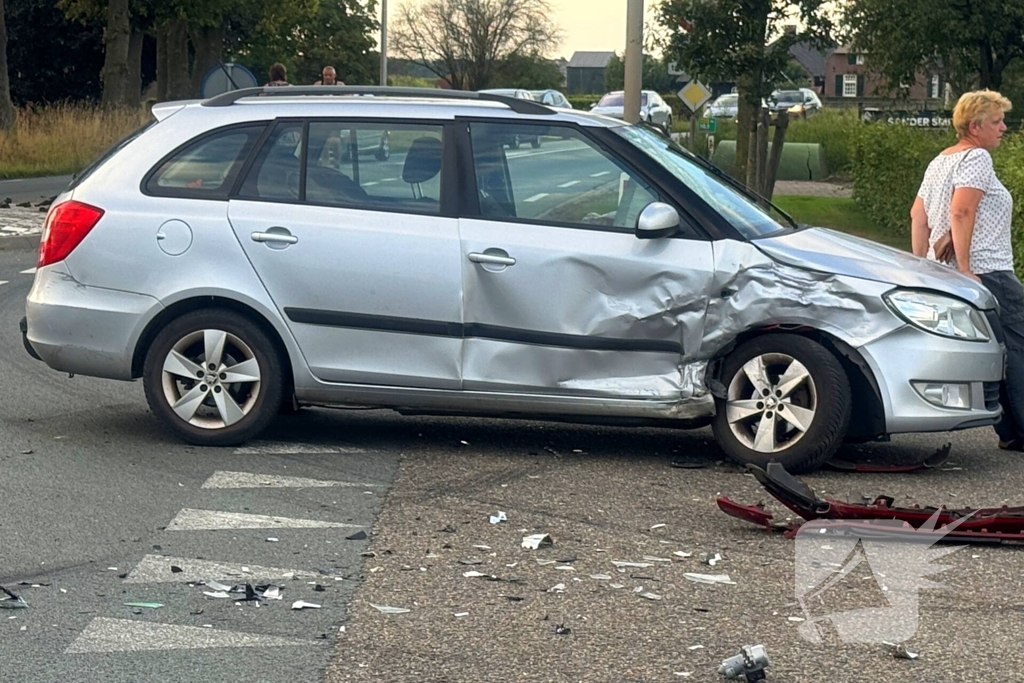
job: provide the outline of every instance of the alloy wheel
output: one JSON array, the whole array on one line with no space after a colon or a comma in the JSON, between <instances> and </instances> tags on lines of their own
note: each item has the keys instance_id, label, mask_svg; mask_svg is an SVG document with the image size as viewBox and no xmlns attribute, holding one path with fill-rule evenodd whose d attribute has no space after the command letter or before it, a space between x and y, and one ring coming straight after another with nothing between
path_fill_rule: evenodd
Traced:
<instances>
[{"instance_id":1,"label":"alloy wheel","mask_svg":"<svg viewBox=\"0 0 1024 683\"><path fill-rule=\"evenodd\" d=\"M818 404L818 394L813 377L802 363L789 355L775 352L758 355L746 362L733 377L728 388L725 409L729 427L735 437L746 447L761 453L777 453L791 447L801 439L814 421Z\"/></svg>"}]
</instances>

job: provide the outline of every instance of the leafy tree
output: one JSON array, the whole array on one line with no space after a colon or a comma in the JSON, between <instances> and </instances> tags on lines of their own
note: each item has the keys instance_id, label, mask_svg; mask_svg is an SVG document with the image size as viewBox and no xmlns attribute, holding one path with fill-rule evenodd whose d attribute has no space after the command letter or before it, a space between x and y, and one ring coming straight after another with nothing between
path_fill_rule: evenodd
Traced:
<instances>
[{"instance_id":1,"label":"leafy tree","mask_svg":"<svg viewBox=\"0 0 1024 683\"><path fill-rule=\"evenodd\" d=\"M668 65L664 58L658 59L649 54L644 53L642 64L642 88L656 91L660 93L667 93L676 91L676 76L668 74ZM605 88L609 91L624 89L624 73L625 69L624 58L615 54L606 66L605 73Z\"/></svg>"},{"instance_id":2,"label":"leafy tree","mask_svg":"<svg viewBox=\"0 0 1024 683\"><path fill-rule=\"evenodd\" d=\"M421 4L407 3L400 8L392 33L392 44L396 54L426 67L448 82L453 88L475 90L491 87L503 63L516 56L541 54L559 44L561 36L559 30L550 20L551 10L547 0L427 0Z\"/></svg>"},{"instance_id":3,"label":"leafy tree","mask_svg":"<svg viewBox=\"0 0 1024 683\"><path fill-rule=\"evenodd\" d=\"M81 23L71 20L50 0L5 0L9 39L7 48L11 98L18 106L30 103L46 103L64 100L99 99L101 89L99 76L103 63L103 20L99 18Z\"/></svg>"},{"instance_id":4,"label":"leafy tree","mask_svg":"<svg viewBox=\"0 0 1024 683\"><path fill-rule=\"evenodd\" d=\"M894 90L901 83L913 82L922 68L942 74L961 91L976 87L999 89L1002 84L1003 73L1012 62L1024 54L1024 0L854 0L848 0L842 16L855 46L867 54L872 68L885 76Z\"/></svg>"},{"instance_id":5,"label":"leafy tree","mask_svg":"<svg viewBox=\"0 0 1024 683\"><path fill-rule=\"evenodd\" d=\"M539 55L527 55L521 54L511 56L498 65L492 85L496 87L514 87L537 90L548 89L561 89L564 84L564 78L556 63Z\"/></svg>"},{"instance_id":6,"label":"leafy tree","mask_svg":"<svg viewBox=\"0 0 1024 683\"><path fill-rule=\"evenodd\" d=\"M659 22L670 32L665 57L678 63L688 74L705 82L735 81L740 98L739 129L737 148L737 172L752 184L751 169L746 169L750 137L741 131L756 131L761 99L770 95L778 76L790 61L789 48L797 42L806 41L814 45L825 45L834 30L828 0L663 0L658 11ZM802 31L786 32L783 27L798 15L804 27Z\"/></svg>"}]
</instances>

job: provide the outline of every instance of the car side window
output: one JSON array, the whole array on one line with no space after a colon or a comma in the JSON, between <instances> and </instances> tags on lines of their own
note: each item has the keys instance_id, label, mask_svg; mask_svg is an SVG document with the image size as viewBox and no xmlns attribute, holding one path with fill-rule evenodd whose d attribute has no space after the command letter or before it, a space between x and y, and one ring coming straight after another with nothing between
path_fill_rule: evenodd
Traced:
<instances>
[{"instance_id":1,"label":"car side window","mask_svg":"<svg viewBox=\"0 0 1024 683\"><path fill-rule=\"evenodd\" d=\"M362 207L435 214L440 212L443 139L443 127L439 125L392 123L357 123L342 121L317 121L309 125L309 148L307 156L305 198L307 202L332 206Z\"/></svg>"},{"instance_id":2,"label":"car side window","mask_svg":"<svg viewBox=\"0 0 1024 683\"><path fill-rule=\"evenodd\" d=\"M241 198L297 202L300 198L300 172L302 148L302 124L298 122L282 122L277 124L259 152L247 175L239 193Z\"/></svg>"},{"instance_id":3,"label":"car side window","mask_svg":"<svg viewBox=\"0 0 1024 683\"><path fill-rule=\"evenodd\" d=\"M176 152L162 163L147 179L145 189L147 194L161 196L218 199L226 199L242 166L265 128L265 123L249 126L228 128L204 136Z\"/></svg>"},{"instance_id":4,"label":"car side window","mask_svg":"<svg viewBox=\"0 0 1024 683\"><path fill-rule=\"evenodd\" d=\"M602 226L633 230L642 209L659 198L650 187L572 127L499 123L473 123L470 127L474 161L482 217L495 220L519 219L549 223L593 227ZM543 150L525 149L506 152L505 148L516 138L546 138Z\"/></svg>"}]
</instances>

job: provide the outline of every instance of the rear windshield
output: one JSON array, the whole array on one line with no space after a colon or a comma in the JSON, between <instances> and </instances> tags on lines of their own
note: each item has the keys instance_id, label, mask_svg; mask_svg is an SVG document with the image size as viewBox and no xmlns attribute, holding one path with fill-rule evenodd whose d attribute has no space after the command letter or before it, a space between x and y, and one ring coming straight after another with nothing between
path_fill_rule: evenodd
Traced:
<instances>
[{"instance_id":1,"label":"rear windshield","mask_svg":"<svg viewBox=\"0 0 1024 683\"><path fill-rule=\"evenodd\" d=\"M781 93L777 93L775 97L776 101L782 103L803 103L803 92L783 92Z\"/></svg>"},{"instance_id":2,"label":"rear windshield","mask_svg":"<svg viewBox=\"0 0 1024 683\"><path fill-rule=\"evenodd\" d=\"M155 124L158 121L154 118L119 141L100 155L97 159L80 171L73 175L67 190L73 189L82 183L110 158L130 143Z\"/></svg>"}]
</instances>

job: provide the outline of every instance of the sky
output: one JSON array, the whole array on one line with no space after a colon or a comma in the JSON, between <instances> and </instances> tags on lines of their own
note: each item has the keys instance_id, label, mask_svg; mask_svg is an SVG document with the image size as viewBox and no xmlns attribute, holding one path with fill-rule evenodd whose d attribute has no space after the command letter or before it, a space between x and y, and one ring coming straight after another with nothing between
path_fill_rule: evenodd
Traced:
<instances>
[{"instance_id":1,"label":"sky","mask_svg":"<svg viewBox=\"0 0 1024 683\"><path fill-rule=\"evenodd\" d=\"M563 57L568 60L575 51L614 51L620 54L624 52L626 40L626 0L548 0L553 12L553 19L565 35L561 45L549 51L546 56L552 58ZM396 14L399 6L407 1L417 3L423 0L388 0L389 19ZM653 22L655 7L659 0L645 0L646 22Z\"/></svg>"}]
</instances>

